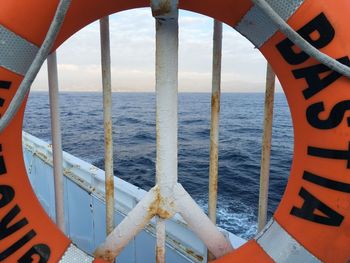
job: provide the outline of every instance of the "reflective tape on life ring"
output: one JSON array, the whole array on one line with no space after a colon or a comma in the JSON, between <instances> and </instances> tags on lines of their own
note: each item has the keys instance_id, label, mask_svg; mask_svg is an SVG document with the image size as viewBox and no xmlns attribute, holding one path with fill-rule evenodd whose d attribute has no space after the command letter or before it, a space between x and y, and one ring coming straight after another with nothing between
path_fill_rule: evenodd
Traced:
<instances>
[{"instance_id":1,"label":"reflective tape on life ring","mask_svg":"<svg viewBox=\"0 0 350 263\"><path fill-rule=\"evenodd\" d=\"M0 25L0 54L1 62L0 66L12 71L21 75L25 75L30 66L34 59L39 49L37 46L27 41L13 32Z\"/></svg>"},{"instance_id":2,"label":"reflective tape on life ring","mask_svg":"<svg viewBox=\"0 0 350 263\"><path fill-rule=\"evenodd\" d=\"M312 263L321 263L318 259L308 251L281 227L275 220L271 220L267 225L263 231L255 238L256 241L265 252L276 262L295 263L295 262Z\"/></svg>"},{"instance_id":3,"label":"reflective tape on life ring","mask_svg":"<svg viewBox=\"0 0 350 263\"><path fill-rule=\"evenodd\" d=\"M283 35L276 28L266 16L248 0L186 0L180 0L180 8L210 16L235 28L248 38L264 55L272 66L281 82L289 104L294 128L294 157L288 184L282 200L269 226L254 239L216 262L323 262L342 263L350 261L350 147L349 115L350 105L350 81L319 63L297 48ZM69 239L57 229L43 210L31 188L26 172L22 155L21 132L24 109L23 104L21 109L10 124L0 135L0 219L3 224L0 246L0 261L27 263L35 255L44 262L90 262L95 260L73 245ZM0 91L0 115L4 113L44 38L59 0L30 0L24 1L2 0L0 4ZM292 28L318 49L350 66L350 31L348 27L348 15L350 11L350 4L348 0L331 1L327 0L267 0L270 4ZM54 50L69 37L86 25L106 15L125 10L149 6L149 1L141 0L118 1L74 0L54 47Z\"/></svg>"}]
</instances>

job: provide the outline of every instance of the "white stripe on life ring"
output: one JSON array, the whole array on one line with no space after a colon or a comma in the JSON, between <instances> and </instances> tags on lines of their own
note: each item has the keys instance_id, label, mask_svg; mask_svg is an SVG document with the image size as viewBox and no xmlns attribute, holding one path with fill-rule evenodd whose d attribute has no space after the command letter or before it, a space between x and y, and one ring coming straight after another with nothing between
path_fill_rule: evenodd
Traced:
<instances>
[{"instance_id":1,"label":"white stripe on life ring","mask_svg":"<svg viewBox=\"0 0 350 263\"><path fill-rule=\"evenodd\" d=\"M94 259L90 256L75 246L76 245L71 244L63 256L59 263L92 263Z\"/></svg>"},{"instance_id":2,"label":"white stripe on life ring","mask_svg":"<svg viewBox=\"0 0 350 263\"><path fill-rule=\"evenodd\" d=\"M274 23L257 7L253 6L245 15L239 23L235 28L239 32L246 37L258 48L259 48L276 33L278 29ZM302 4L305 0L267 0L271 7L286 21L291 17Z\"/></svg>"},{"instance_id":3,"label":"white stripe on life ring","mask_svg":"<svg viewBox=\"0 0 350 263\"><path fill-rule=\"evenodd\" d=\"M322 262L318 259L308 251L281 227L276 221L272 219L267 225L264 229L255 239L257 242L270 257L277 263L294 263L298 262L309 263L318 263Z\"/></svg>"},{"instance_id":4,"label":"white stripe on life ring","mask_svg":"<svg viewBox=\"0 0 350 263\"><path fill-rule=\"evenodd\" d=\"M1 25L0 26L0 66L5 68L11 71L24 76L28 70L34 59L39 49L37 46L21 37L15 33Z\"/></svg>"}]
</instances>

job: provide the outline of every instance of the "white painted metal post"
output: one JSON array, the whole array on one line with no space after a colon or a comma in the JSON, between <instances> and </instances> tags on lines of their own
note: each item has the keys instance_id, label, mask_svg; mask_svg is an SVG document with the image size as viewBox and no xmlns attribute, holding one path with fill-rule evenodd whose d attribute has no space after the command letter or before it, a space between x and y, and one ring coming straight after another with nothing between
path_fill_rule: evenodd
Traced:
<instances>
[{"instance_id":1,"label":"white painted metal post","mask_svg":"<svg viewBox=\"0 0 350 263\"><path fill-rule=\"evenodd\" d=\"M111 233L114 228L114 182L113 159L113 149L112 126L112 102L111 79L111 68L110 47L109 24L109 16L100 19L100 29L101 51L102 78L103 90L103 101L104 123L105 151L105 184L106 206L106 231L107 235Z\"/></svg>"},{"instance_id":2,"label":"white painted metal post","mask_svg":"<svg viewBox=\"0 0 350 263\"><path fill-rule=\"evenodd\" d=\"M275 80L276 76L271 67L270 64L267 64L266 83L265 103L264 118L264 128L262 140L262 155L261 159L260 182L259 204L258 221L258 231L262 230L266 224L267 219L268 201L269 180L270 172L270 162L271 142L272 134L273 112L274 100L275 84Z\"/></svg>"},{"instance_id":3,"label":"white painted metal post","mask_svg":"<svg viewBox=\"0 0 350 263\"><path fill-rule=\"evenodd\" d=\"M63 177L62 148L61 128L60 121L59 103L58 80L57 59L56 52L54 52L48 56L47 61L48 72L49 94L50 105L51 123L52 142L53 158L54 183L55 193L55 201L56 223L61 231L65 232L64 215L64 200Z\"/></svg>"},{"instance_id":4,"label":"white painted metal post","mask_svg":"<svg viewBox=\"0 0 350 263\"><path fill-rule=\"evenodd\" d=\"M177 157L178 105L178 13L178 0L165 1L167 0L152 0L151 3L153 15L156 21L156 97L157 103L156 117L157 147L156 180L160 191L160 197L164 204L169 204L173 196L174 187L177 182ZM156 251L157 262L161 263L165 262L165 224L164 220L160 218L157 222L157 246Z\"/></svg>"}]
</instances>

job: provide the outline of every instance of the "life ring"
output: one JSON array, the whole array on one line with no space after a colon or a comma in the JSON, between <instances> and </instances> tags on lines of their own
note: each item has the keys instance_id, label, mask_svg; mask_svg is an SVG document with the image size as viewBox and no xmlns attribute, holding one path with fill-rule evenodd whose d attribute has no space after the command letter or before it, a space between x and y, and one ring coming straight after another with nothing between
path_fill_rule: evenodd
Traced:
<instances>
[{"instance_id":1,"label":"life ring","mask_svg":"<svg viewBox=\"0 0 350 263\"><path fill-rule=\"evenodd\" d=\"M300 50L280 32L261 11L248 0L233 1L229 0L192 0L180 2L179 7L215 18L235 28L257 46L273 67L283 86L290 107L294 128L294 157L289 182L282 200L271 222L262 233L242 247L221 259L217 259L214 263L233 262L323 262L342 263L350 261L350 135L349 129L350 121L348 111L350 107L350 80L330 70ZM32 190L26 172L22 155L22 124L25 102L9 125L0 135L0 224L1 230L0 241L0 261L25 263L31 262L34 255L42 262L57 262L72 248L70 240L56 228L44 211ZM0 6L0 115L4 113L15 93L38 48L43 41L59 0L32 0L24 1L2 0ZM348 17L350 13L350 5L348 0L329 1L325 0L268 0L271 6L296 30L315 47L345 64L350 65L349 55L350 49L350 31L348 27ZM113 0L74 0L66 18L53 50L79 29L103 16L124 10L149 6L149 1L140 0L117 1Z\"/></svg>"}]
</instances>

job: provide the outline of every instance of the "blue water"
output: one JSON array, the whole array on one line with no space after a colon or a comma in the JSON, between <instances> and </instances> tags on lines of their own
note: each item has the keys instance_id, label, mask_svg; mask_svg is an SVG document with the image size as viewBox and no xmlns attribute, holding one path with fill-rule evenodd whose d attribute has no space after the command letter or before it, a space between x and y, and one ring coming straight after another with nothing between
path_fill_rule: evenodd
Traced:
<instances>
[{"instance_id":1,"label":"blue water","mask_svg":"<svg viewBox=\"0 0 350 263\"><path fill-rule=\"evenodd\" d=\"M223 93L222 98L220 128L218 225L245 238L253 236L256 232L256 228L260 165L264 94L251 94ZM115 175L146 190L154 185L155 179L156 134L155 127L155 97L153 93L113 93L114 154ZM207 204L209 160L210 107L211 95L207 93L181 93L179 99L179 180L199 204L206 210ZM62 93L60 97L64 150L103 169L104 157L102 95L98 93ZM276 94L273 133L269 203L269 217L275 211L283 193L289 173L293 148L293 136L289 110L283 94ZM50 127L48 94L43 92L31 92L25 115L24 130L40 138L50 142Z\"/></svg>"}]
</instances>

